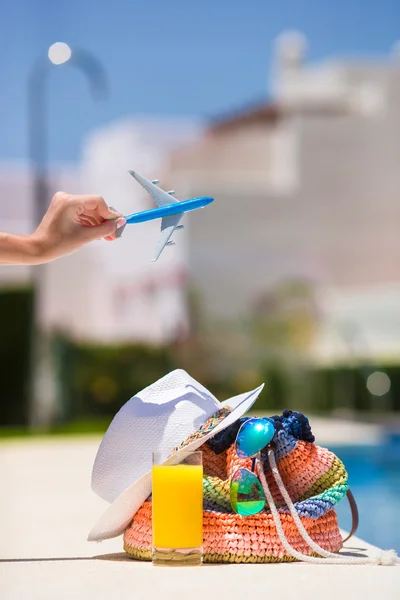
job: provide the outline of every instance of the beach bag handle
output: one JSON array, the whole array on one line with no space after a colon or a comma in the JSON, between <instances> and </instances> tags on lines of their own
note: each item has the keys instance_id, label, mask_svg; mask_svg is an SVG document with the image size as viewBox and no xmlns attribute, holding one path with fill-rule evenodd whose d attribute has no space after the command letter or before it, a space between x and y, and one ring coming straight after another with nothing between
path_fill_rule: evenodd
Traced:
<instances>
[{"instance_id":1,"label":"beach bag handle","mask_svg":"<svg viewBox=\"0 0 400 600\"><path fill-rule=\"evenodd\" d=\"M352 519L352 524L350 532L348 536L343 540L343 544L347 541L354 535L357 530L359 523L359 514L357 504L352 492L348 488L346 494L350 507Z\"/></svg>"}]
</instances>

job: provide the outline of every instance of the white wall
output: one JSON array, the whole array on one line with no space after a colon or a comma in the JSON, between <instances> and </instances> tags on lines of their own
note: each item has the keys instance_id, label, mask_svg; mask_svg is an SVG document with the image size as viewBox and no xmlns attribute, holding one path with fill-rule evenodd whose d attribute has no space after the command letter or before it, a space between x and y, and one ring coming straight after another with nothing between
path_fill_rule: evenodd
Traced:
<instances>
[{"instance_id":1,"label":"white wall","mask_svg":"<svg viewBox=\"0 0 400 600\"><path fill-rule=\"evenodd\" d=\"M121 239L111 243L101 241L93 243L77 254L48 267L48 301L46 311L49 326L64 324L77 337L108 341L127 340L147 341L156 343L165 342L174 337L177 331L186 331L187 324L185 288L186 268L186 231L180 231L175 234L176 246L166 248L157 263L151 262L160 231L160 221L153 221L148 223L127 226ZM127 214L154 207L154 201L128 173L128 169L133 169L152 179L158 178L164 190L173 187L163 176L163 163L168 152L199 133L199 125L190 121L141 119L137 121L131 120L110 125L95 131L84 144L80 192L102 194L108 204ZM178 188L175 195L180 198Z\"/></svg>"},{"instance_id":2,"label":"white wall","mask_svg":"<svg viewBox=\"0 0 400 600\"><path fill-rule=\"evenodd\" d=\"M367 363L379 356L380 360L391 362L394 358L397 362L400 353L400 283L395 283L364 288L336 289L326 289L321 292L319 298L319 306L322 318L322 323L313 352L314 359L319 363L348 362L354 355Z\"/></svg>"}]
</instances>

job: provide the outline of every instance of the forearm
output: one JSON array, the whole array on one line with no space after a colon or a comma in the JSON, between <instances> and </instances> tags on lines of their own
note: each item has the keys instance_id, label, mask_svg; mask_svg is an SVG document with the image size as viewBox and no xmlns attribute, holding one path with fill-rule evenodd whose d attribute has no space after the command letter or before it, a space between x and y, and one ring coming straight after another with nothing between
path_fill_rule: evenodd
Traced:
<instances>
[{"instance_id":1,"label":"forearm","mask_svg":"<svg viewBox=\"0 0 400 600\"><path fill-rule=\"evenodd\" d=\"M7 233L0 233L0 265L31 265L40 264L42 260L40 245L33 235L19 235Z\"/></svg>"}]
</instances>

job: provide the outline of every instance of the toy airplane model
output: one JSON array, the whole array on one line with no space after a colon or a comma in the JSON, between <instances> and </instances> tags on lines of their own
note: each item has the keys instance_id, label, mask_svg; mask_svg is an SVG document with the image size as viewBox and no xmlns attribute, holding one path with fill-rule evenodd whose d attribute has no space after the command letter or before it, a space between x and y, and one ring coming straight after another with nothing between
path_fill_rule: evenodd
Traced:
<instances>
[{"instance_id":1,"label":"toy airplane model","mask_svg":"<svg viewBox=\"0 0 400 600\"><path fill-rule=\"evenodd\" d=\"M153 261L157 260L166 246L175 245L170 239L175 230L183 229L183 225L179 225L184 213L204 207L211 203L214 199L210 197L201 197L180 201L173 197L174 190L166 192L157 186L158 180L149 181L134 171L128 171L154 199L158 207L126 216L126 224L138 223L161 218L161 232ZM118 231L119 238L126 225Z\"/></svg>"}]
</instances>

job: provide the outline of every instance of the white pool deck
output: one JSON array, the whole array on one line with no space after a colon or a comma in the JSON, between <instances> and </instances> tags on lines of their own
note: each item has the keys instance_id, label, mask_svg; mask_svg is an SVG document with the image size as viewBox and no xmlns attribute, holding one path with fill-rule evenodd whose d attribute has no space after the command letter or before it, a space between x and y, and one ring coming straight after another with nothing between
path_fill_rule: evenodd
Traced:
<instances>
[{"instance_id":1,"label":"white pool deck","mask_svg":"<svg viewBox=\"0 0 400 600\"><path fill-rule=\"evenodd\" d=\"M99 544L86 542L88 531L107 505L90 490L90 474L100 437L0 442L0 600L77 600L126 598L138 600L167 599L242 598L317 599L392 600L400 598L400 567L311 565L301 563L256 565L204 565L200 567L160 568L128 559L122 550L121 538L105 541ZM339 430L326 428L323 436L323 423L312 422L320 444L332 443ZM364 554L373 554L377 549L354 537L346 546L365 550ZM341 438L344 434L343 428L339 428ZM359 433L361 439L365 431Z\"/></svg>"}]
</instances>

